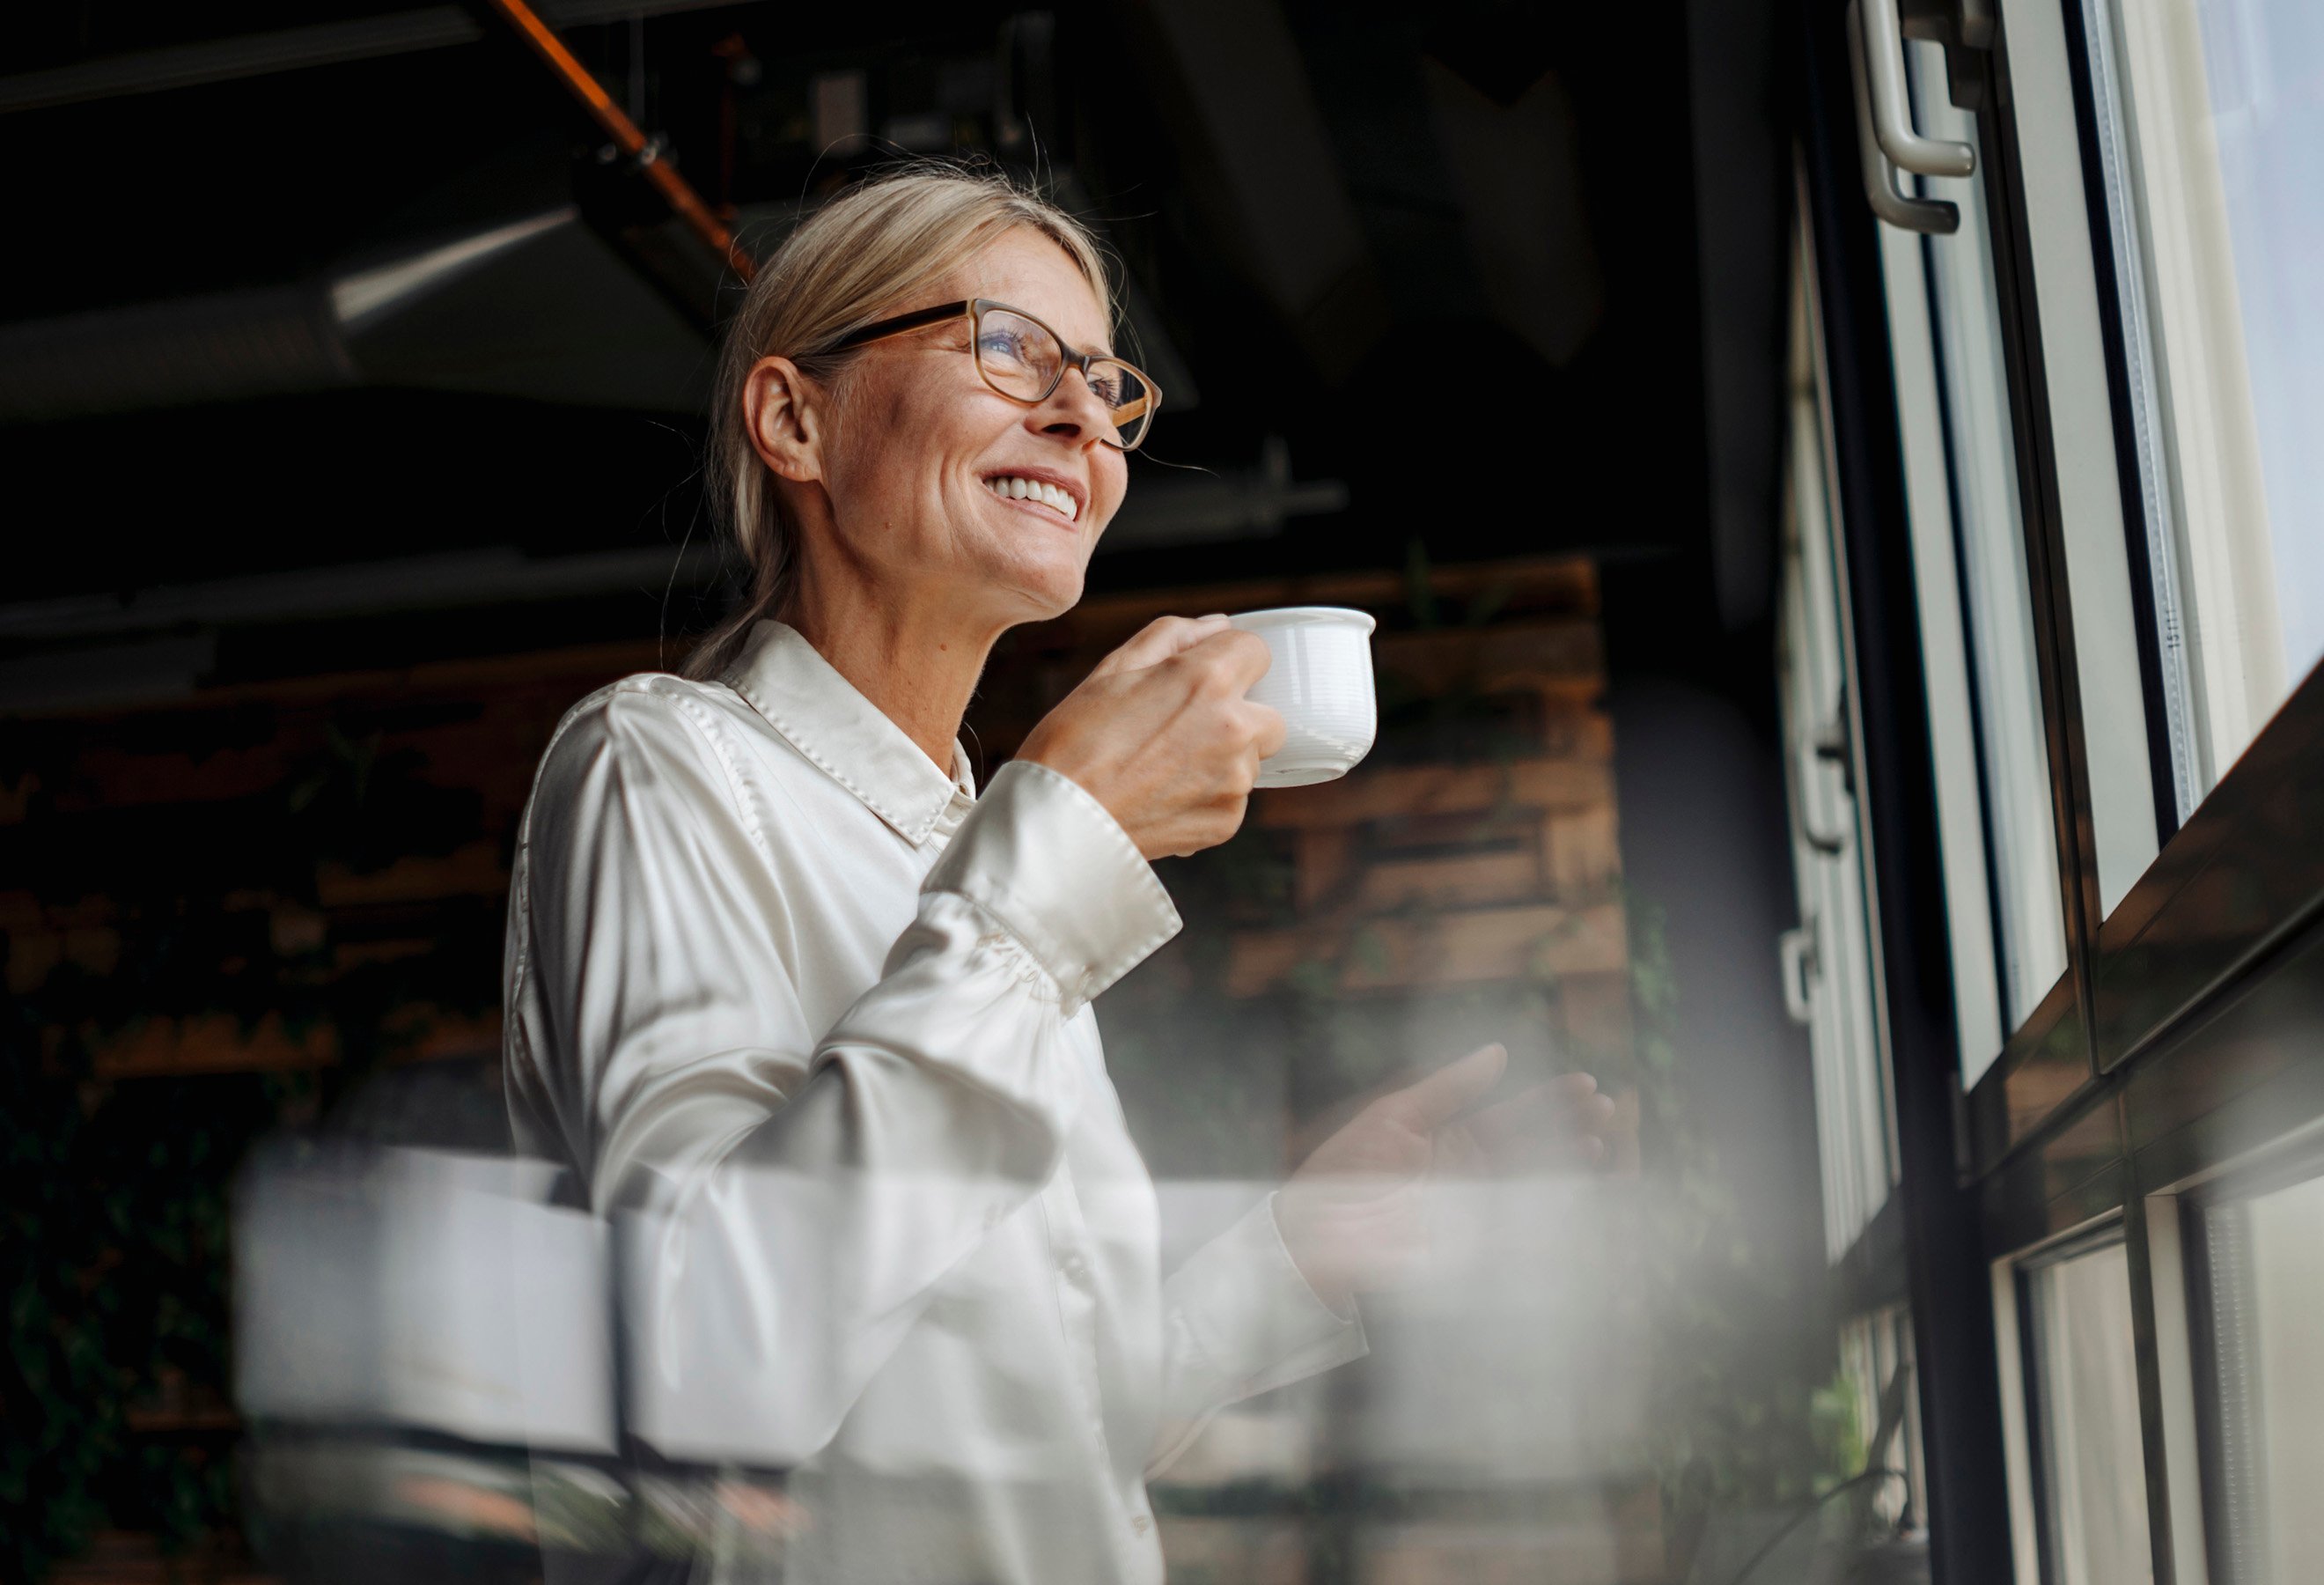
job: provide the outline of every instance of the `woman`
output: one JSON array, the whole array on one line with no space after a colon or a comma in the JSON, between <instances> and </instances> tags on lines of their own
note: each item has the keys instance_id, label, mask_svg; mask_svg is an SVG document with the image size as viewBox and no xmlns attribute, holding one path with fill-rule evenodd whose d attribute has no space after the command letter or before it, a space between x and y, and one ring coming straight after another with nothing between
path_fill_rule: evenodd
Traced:
<instances>
[{"instance_id":1,"label":"woman","mask_svg":"<svg viewBox=\"0 0 2324 1585\"><path fill-rule=\"evenodd\" d=\"M1159 397L1111 351L1111 294L1097 246L1069 216L998 179L924 168L859 186L802 225L759 274L730 333L714 417L713 457L754 583L744 610L700 645L684 676L636 675L585 700L561 724L541 767L518 852L507 971L509 1094L521 1142L575 1167L595 1208L632 1218L630 1425L667 1457L788 1466L802 1520L788 1577L855 1580L1158 1580L1162 1564L1143 1482L1220 1404L1353 1358L1365 1348L1352 1293L1393 1274L1418 1243L1413 1193L1448 1123L1497 1080L1504 1057L1489 1048L1371 1106L1277 1195L1163 1281L1152 1191L1107 1076L1090 1001L1179 929L1150 859L1206 848L1232 834L1282 721L1242 695L1268 665L1264 644L1216 617L1159 620L1103 662L978 793L956 735L983 662L1003 630L1070 609Z\"/></svg>"}]
</instances>

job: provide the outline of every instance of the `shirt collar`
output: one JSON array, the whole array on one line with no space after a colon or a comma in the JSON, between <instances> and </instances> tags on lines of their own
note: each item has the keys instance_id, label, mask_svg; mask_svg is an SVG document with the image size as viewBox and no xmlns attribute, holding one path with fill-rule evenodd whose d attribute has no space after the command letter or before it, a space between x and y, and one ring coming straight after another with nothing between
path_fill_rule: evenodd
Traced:
<instances>
[{"instance_id":1,"label":"shirt collar","mask_svg":"<svg viewBox=\"0 0 2324 1585\"><path fill-rule=\"evenodd\" d=\"M917 847L939 828L958 824L954 803L973 802L976 792L964 748L954 743L953 774L942 772L908 735L843 676L799 633L778 620L759 621L724 680L795 747Z\"/></svg>"}]
</instances>

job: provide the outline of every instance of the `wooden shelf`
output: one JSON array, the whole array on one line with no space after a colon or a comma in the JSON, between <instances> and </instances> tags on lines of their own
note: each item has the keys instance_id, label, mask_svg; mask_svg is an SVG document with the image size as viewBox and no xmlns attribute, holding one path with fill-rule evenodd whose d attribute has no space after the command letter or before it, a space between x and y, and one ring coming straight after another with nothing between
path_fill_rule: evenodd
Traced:
<instances>
[{"instance_id":1,"label":"wooden shelf","mask_svg":"<svg viewBox=\"0 0 2324 1585\"><path fill-rule=\"evenodd\" d=\"M324 865L317 873L318 898L326 910L443 901L456 898L498 895L506 892L510 877L502 865L500 844L493 839L469 843L446 856L405 857L377 870L361 874L338 865Z\"/></svg>"},{"instance_id":2,"label":"wooden shelf","mask_svg":"<svg viewBox=\"0 0 2324 1585\"><path fill-rule=\"evenodd\" d=\"M1401 570L1384 568L1092 596L1066 615L1028 631L1039 644L1102 642L1106 634L1126 635L1158 616L1294 605L1325 604L1375 609L1402 609L1410 598L1410 581ZM1554 557L1447 565L1430 570L1428 589L1439 598L1467 599L1495 591L1520 610L1542 609L1587 618L1593 626L1600 605L1596 565L1585 557Z\"/></svg>"},{"instance_id":3,"label":"wooden shelf","mask_svg":"<svg viewBox=\"0 0 2324 1585\"><path fill-rule=\"evenodd\" d=\"M158 1016L144 1020L134 1029L100 1045L92 1064L97 1076L115 1079L229 1072L281 1071L331 1066L340 1060L338 1031L320 1021L293 1034L279 1014L267 1015L247 1029L231 1014L215 1014L185 1017Z\"/></svg>"},{"instance_id":4,"label":"wooden shelf","mask_svg":"<svg viewBox=\"0 0 2324 1585\"><path fill-rule=\"evenodd\" d=\"M240 1415L229 1408L181 1411L132 1408L125 1413L124 1423L132 1433L148 1435L203 1434L239 1432L244 1424Z\"/></svg>"},{"instance_id":5,"label":"wooden shelf","mask_svg":"<svg viewBox=\"0 0 2324 1585\"><path fill-rule=\"evenodd\" d=\"M216 1014L184 1017L154 1017L97 1048L93 1065L97 1076L113 1080L301 1071L337 1065L342 1059L342 1040L337 1026L319 1021L293 1036L279 1015L269 1015L246 1030L233 1015ZM475 1016L450 1014L421 1004L402 1008L390 1020L385 1032L397 1061L417 1062L467 1056L499 1050L502 1021L498 1009Z\"/></svg>"},{"instance_id":6,"label":"wooden shelf","mask_svg":"<svg viewBox=\"0 0 2324 1585\"><path fill-rule=\"evenodd\" d=\"M1345 993L1627 973L1626 915L1618 903L1580 908L1545 904L1440 912L1420 921L1387 917L1234 933L1226 985L1232 995L1252 996L1284 984L1303 965L1318 961L1334 965L1334 987Z\"/></svg>"},{"instance_id":7,"label":"wooden shelf","mask_svg":"<svg viewBox=\"0 0 2324 1585\"><path fill-rule=\"evenodd\" d=\"M249 1559L237 1551L199 1546L186 1553L165 1557L153 1536L120 1531L101 1532L85 1554L58 1562L46 1577L51 1585L272 1585L273 1577L257 1571Z\"/></svg>"},{"instance_id":8,"label":"wooden shelf","mask_svg":"<svg viewBox=\"0 0 2324 1585\"><path fill-rule=\"evenodd\" d=\"M1251 819L1262 829L1296 830L1448 815L1483 816L1508 810L1579 811L1610 806L1613 796L1612 767L1602 760L1577 757L1530 757L1501 765L1380 766L1323 785L1262 794L1253 800Z\"/></svg>"},{"instance_id":9,"label":"wooden shelf","mask_svg":"<svg viewBox=\"0 0 2324 1585\"><path fill-rule=\"evenodd\" d=\"M1480 630L1442 629L1381 635L1374 643L1375 666L1433 695L1441 695L1465 682L1489 692L1542 689L1585 703L1595 698L1603 683L1602 642L1595 620L1579 617L1512 623Z\"/></svg>"}]
</instances>

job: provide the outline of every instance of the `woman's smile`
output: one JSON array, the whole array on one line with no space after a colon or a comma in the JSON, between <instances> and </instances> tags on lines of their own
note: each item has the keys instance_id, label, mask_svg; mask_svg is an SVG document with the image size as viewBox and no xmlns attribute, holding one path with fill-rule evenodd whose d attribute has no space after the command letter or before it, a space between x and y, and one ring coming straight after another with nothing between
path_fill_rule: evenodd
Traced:
<instances>
[{"instance_id":1,"label":"woman's smile","mask_svg":"<svg viewBox=\"0 0 2324 1585\"><path fill-rule=\"evenodd\" d=\"M1017 506L1067 526L1078 526L1084 497L1083 490L1049 469L1010 469L984 475L981 481L987 491L1009 505Z\"/></svg>"}]
</instances>

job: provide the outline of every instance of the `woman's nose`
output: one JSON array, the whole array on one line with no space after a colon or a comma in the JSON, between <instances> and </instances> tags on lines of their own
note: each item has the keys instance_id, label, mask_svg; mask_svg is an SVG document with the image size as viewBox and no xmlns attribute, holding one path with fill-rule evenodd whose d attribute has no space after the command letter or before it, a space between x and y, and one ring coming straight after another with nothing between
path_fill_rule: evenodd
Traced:
<instances>
[{"instance_id":1,"label":"woman's nose","mask_svg":"<svg viewBox=\"0 0 2324 1585\"><path fill-rule=\"evenodd\" d=\"M1043 431L1064 438L1085 440L1103 438L1112 426L1111 412L1091 387L1083 370L1069 368L1038 414Z\"/></svg>"}]
</instances>

